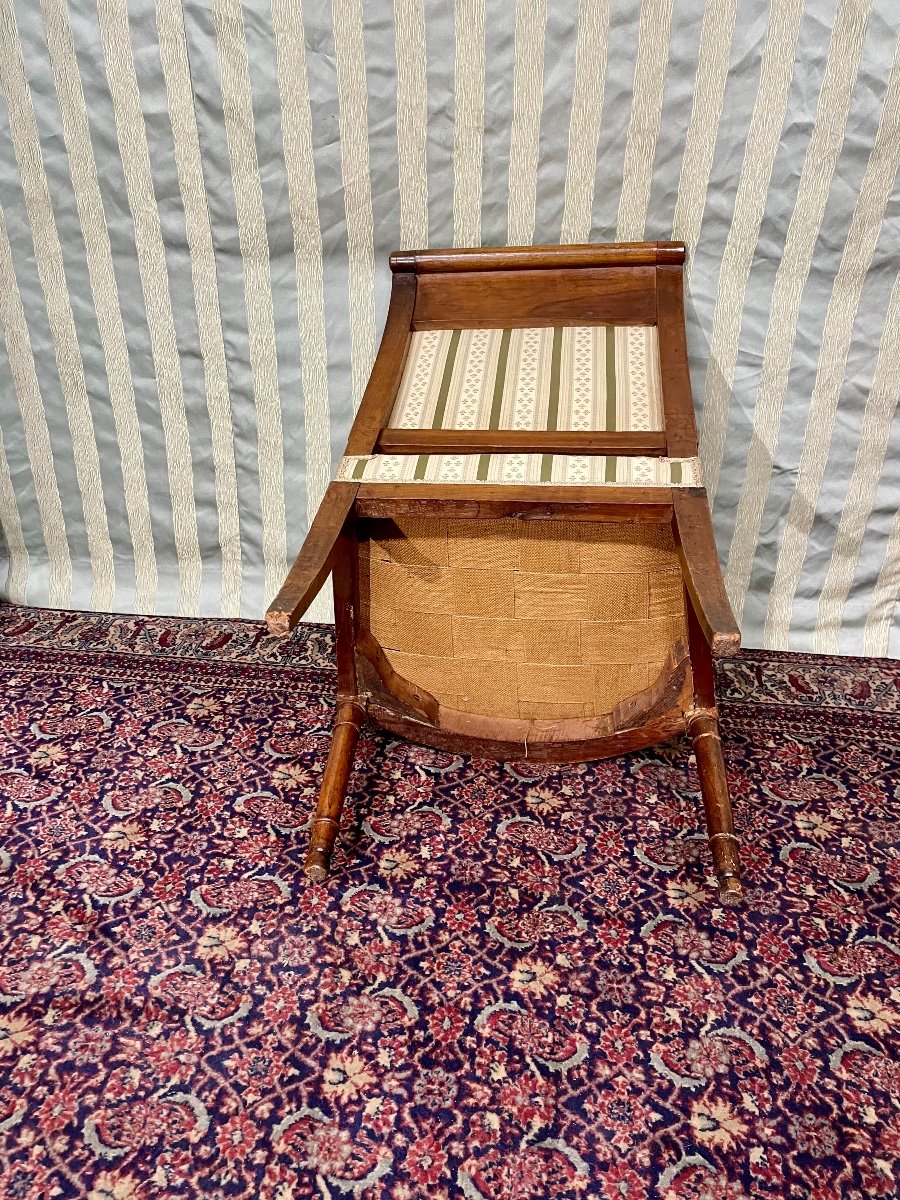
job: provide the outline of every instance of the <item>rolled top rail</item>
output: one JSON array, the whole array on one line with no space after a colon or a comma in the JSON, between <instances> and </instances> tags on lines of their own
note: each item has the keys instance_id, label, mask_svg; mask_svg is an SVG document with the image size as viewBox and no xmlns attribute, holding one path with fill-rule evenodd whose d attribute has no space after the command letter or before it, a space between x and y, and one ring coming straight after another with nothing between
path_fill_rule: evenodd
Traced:
<instances>
[{"instance_id":1,"label":"rolled top rail","mask_svg":"<svg viewBox=\"0 0 900 1200\"><path fill-rule=\"evenodd\" d=\"M615 267L677 265L683 264L685 259L685 243L679 241L541 246L464 248L397 251L390 256L390 267L393 272L429 273L479 271L560 269L586 267Z\"/></svg>"}]
</instances>

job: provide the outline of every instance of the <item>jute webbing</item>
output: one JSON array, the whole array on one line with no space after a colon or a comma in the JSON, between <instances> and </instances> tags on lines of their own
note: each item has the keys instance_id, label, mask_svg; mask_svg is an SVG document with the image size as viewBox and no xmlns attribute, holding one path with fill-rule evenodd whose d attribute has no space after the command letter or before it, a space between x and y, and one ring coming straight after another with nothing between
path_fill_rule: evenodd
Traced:
<instances>
[{"instance_id":1,"label":"jute webbing","mask_svg":"<svg viewBox=\"0 0 900 1200\"><path fill-rule=\"evenodd\" d=\"M683 581L669 526L625 523L433 520L405 519L371 522L360 551L361 615L398 673L429 691L445 706L484 715L542 719L600 716L656 680L675 641L685 636Z\"/></svg>"}]
</instances>

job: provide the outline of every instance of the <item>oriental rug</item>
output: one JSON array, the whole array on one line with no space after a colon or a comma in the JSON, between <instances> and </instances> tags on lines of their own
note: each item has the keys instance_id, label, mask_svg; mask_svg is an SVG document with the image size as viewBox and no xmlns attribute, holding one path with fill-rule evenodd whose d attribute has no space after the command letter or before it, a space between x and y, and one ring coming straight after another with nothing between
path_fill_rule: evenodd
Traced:
<instances>
[{"instance_id":1,"label":"oriental rug","mask_svg":"<svg viewBox=\"0 0 900 1200\"><path fill-rule=\"evenodd\" d=\"M363 735L332 880L310 887L302 877L306 831L328 745L334 683L329 629L309 625L282 643L253 623L112 616L4 607L0 612L0 1189L2 1200L193 1198L465 1200L737 1200L760 1197L847 1200L900 1194L900 951L897 926L900 873L900 663L750 652L727 664L720 681L729 776L744 847L748 903L735 910L716 906L694 765L686 742L587 766L498 765L415 748L369 728Z\"/></svg>"}]
</instances>

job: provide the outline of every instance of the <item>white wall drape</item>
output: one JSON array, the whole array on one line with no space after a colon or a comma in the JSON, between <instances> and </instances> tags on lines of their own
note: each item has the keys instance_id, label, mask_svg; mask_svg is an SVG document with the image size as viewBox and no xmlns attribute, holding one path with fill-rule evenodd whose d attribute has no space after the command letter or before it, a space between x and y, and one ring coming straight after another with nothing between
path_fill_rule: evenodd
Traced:
<instances>
[{"instance_id":1,"label":"white wall drape","mask_svg":"<svg viewBox=\"0 0 900 1200\"><path fill-rule=\"evenodd\" d=\"M689 245L689 337L704 464L727 585L749 646L900 655L900 464L897 401L900 394L900 207L895 189L900 155L900 9L888 0L393 0L95 0L0 0L0 515L3 595L18 602L128 611L259 615L279 583L323 494L369 371L387 304L387 253L398 247L683 237ZM311 616L328 617L324 596Z\"/></svg>"}]
</instances>

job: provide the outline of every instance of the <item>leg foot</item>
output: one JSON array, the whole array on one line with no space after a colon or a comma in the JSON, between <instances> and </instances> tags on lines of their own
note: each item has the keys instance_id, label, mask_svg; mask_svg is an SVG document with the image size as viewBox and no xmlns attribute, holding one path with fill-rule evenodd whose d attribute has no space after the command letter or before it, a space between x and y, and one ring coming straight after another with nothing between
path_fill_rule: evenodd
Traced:
<instances>
[{"instance_id":1,"label":"leg foot","mask_svg":"<svg viewBox=\"0 0 900 1200\"><path fill-rule=\"evenodd\" d=\"M743 897L738 839L735 834L723 754L716 716L704 711L695 715L689 723L689 731L693 741L706 817L709 840L721 903L732 906L740 903Z\"/></svg>"},{"instance_id":2,"label":"leg foot","mask_svg":"<svg viewBox=\"0 0 900 1200\"><path fill-rule=\"evenodd\" d=\"M305 863L305 874L311 882L322 882L327 878L333 849L339 829L339 823L326 818L314 821L310 836L310 842Z\"/></svg>"},{"instance_id":3,"label":"leg foot","mask_svg":"<svg viewBox=\"0 0 900 1200\"><path fill-rule=\"evenodd\" d=\"M743 888L739 878L726 876L725 878L720 877L720 887L719 896L721 903L730 906L737 906L743 901Z\"/></svg>"},{"instance_id":4,"label":"leg foot","mask_svg":"<svg viewBox=\"0 0 900 1200\"><path fill-rule=\"evenodd\" d=\"M363 716L363 707L357 702L347 702L338 705L331 744L310 837L310 842L305 864L305 873L311 882L323 882L327 876L334 847L339 829L340 819L352 766L354 752Z\"/></svg>"}]
</instances>

